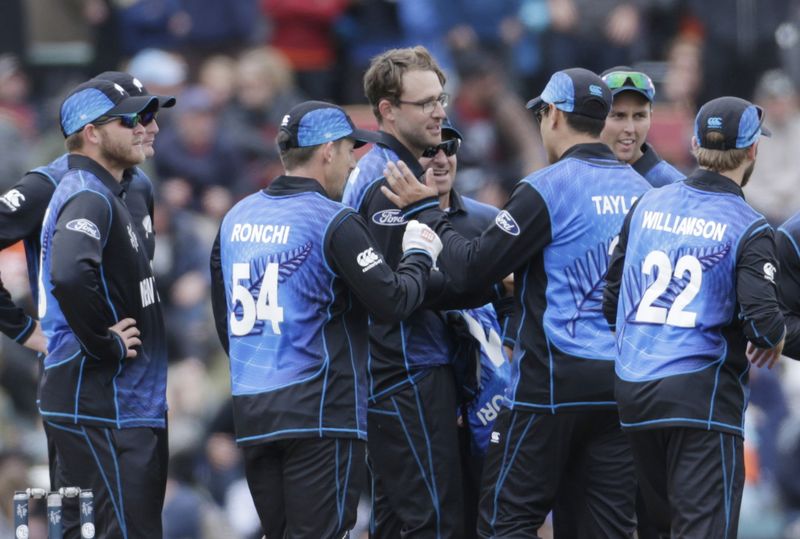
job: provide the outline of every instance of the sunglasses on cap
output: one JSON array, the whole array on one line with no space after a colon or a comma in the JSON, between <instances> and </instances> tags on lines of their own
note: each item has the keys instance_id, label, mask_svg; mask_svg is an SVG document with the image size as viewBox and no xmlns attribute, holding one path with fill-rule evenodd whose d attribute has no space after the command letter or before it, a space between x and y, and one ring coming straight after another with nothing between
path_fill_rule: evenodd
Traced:
<instances>
[{"instance_id":1,"label":"sunglasses on cap","mask_svg":"<svg viewBox=\"0 0 800 539\"><path fill-rule=\"evenodd\" d=\"M655 91L654 85L649 76L641 72L635 71L614 71L603 76L602 79L612 92L624 87L632 87L642 92L651 101L654 99Z\"/></svg>"},{"instance_id":2,"label":"sunglasses on cap","mask_svg":"<svg viewBox=\"0 0 800 539\"><path fill-rule=\"evenodd\" d=\"M156 120L158 112L156 111L151 111L147 112L143 112L123 115L103 116L92 122L91 123L95 125L102 125L110 123L116 120L120 120L120 123L125 127L131 129L135 128L138 125L147 126Z\"/></svg>"},{"instance_id":3,"label":"sunglasses on cap","mask_svg":"<svg viewBox=\"0 0 800 539\"><path fill-rule=\"evenodd\" d=\"M432 158L436 156L440 149L448 157L455 155L460 147L461 140L457 138L448 140L444 141L436 146L432 146L425 149L422 154L422 158Z\"/></svg>"}]
</instances>

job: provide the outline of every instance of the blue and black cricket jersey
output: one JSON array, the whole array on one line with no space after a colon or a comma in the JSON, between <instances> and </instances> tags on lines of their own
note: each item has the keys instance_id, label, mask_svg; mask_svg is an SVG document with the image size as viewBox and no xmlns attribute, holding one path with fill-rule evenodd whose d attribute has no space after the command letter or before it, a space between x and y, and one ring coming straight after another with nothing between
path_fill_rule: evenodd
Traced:
<instances>
[{"instance_id":1,"label":"blue and black cricket jersey","mask_svg":"<svg viewBox=\"0 0 800 539\"><path fill-rule=\"evenodd\" d=\"M266 189L247 197L231 209L224 219L211 256L212 296L217 329L230 360L236 439L240 445L264 443L283 438L322 437L366 438L366 417L367 311L374 320L389 324L405 317L422 303L432 259L422 251L407 251L394 273L390 268L361 218L350 208L330 199L315 179L281 176Z\"/></svg>"},{"instance_id":2,"label":"blue and black cricket jersey","mask_svg":"<svg viewBox=\"0 0 800 539\"><path fill-rule=\"evenodd\" d=\"M718 173L700 170L686 180L654 190L642 196L626 221L610 265L604 310L608 320L615 324L618 350L616 391L623 428L641 429L680 425L743 435L744 410L747 404L749 363L744 355L748 339L764 349L775 345L784 337L784 321L777 303L777 264L772 230L764 218L746 203L739 185Z\"/></svg>"},{"instance_id":3,"label":"blue and black cricket jersey","mask_svg":"<svg viewBox=\"0 0 800 539\"><path fill-rule=\"evenodd\" d=\"M368 366L368 390L370 402L375 402L403 389L429 372L429 368L449 364L453 358L454 344L442 312L431 309L420 309L404 320L388 323L370 319L370 344ZM362 157L351 174L343 195L343 203L357 210L366 223L390 267L396 268L402 255L401 244L407 221L396 206L384 196L379 188L386 183L382 173L388 161L404 161L416 177L421 177L424 173L416 158L398 141L388 133L381 133L383 140ZM436 207L439 201L432 199L424 203Z\"/></svg>"},{"instance_id":4,"label":"blue and black cricket jersey","mask_svg":"<svg viewBox=\"0 0 800 539\"><path fill-rule=\"evenodd\" d=\"M627 164L620 163L605 144L578 144L565 152L559 161L522 179L492 225L473 241L467 241L455 232L442 211L419 204L404 209L405 218L416 218L432 227L443 241L444 249L438 261L452 281L451 285L462 292L479 289L484 283L494 282L513 271L515 278L515 299L521 312L513 363L514 369L509 400L510 406L546 413L617 406L613 394L614 342L601 313L602 288L610 250L627 212L636 199L651 186Z\"/></svg>"},{"instance_id":5,"label":"blue and black cricket jersey","mask_svg":"<svg viewBox=\"0 0 800 539\"><path fill-rule=\"evenodd\" d=\"M37 301L38 292L36 285L39 267L41 226L45 211L56 187L68 170L68 154L64 154L46 165L31 170L16 184L0 197L0 250L22 240L25 248L29 278L33 300ZM137 166L126 172L123 180L125 201L150 259L152 260L155 244L152 226L153 190L151 181ZM25 342L35 327L33 319L14 303L8 291L0 285L0 330L10 338L19 342Z\"/></svg>"},{"instance_id":6,"label":"blue and black cricket jersey","mask_svg":"<svg viewBox=\"0 0 800 539\"><path fill-rule=\"evenodd\" d=\"M660 157L649 143L645 143L642 147L643 155L635 162L631 165L635 171L645 178L650 185L654 187L661 187L684 179L685 175Z\"/></svg>"},{"instance_id":7,"label":"blue and black cricket jersey","mask_svg":"<svg viewBox=\"0 0 800 539\"><path fill-rule=\"evenodd\" d=\"M40 413L49 421L119 428L165 426L167 354L162 312L151 268L151 259L125 202L125 185L117 181L97 163L85 156L69 155L69 169L56 187L46 211L42 227L39 284L39 318L49 344L39 394ZM142 343L135 358L127 359L124 345L120 337L107 328L127 317L135 319Z\"/></svg>"},{"instance_id":8,"label":"blue and black cricket jersey","mask_svg":"<svg viewBox=\"0 0 800 539\"><path fill-rule=\"evenodd\" d=\"M796 360L800 360L800 212L790 218L778 228L776 235L776 245L779 264L779 294L785 318L787 331L783 354Z\"/></svg>"}]
</instances>

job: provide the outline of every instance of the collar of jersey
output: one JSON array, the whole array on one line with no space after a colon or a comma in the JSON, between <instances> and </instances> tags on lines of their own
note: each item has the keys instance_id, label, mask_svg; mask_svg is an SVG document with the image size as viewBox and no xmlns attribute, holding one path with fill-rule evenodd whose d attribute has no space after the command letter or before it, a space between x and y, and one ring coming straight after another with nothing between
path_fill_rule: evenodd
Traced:
<instances>
[{"instance_id":1,"label":"collar of jersey","mask_svg":"<svg viewBox=\"0 0 800 539\"><path fill-rule=\"evenodd\" d=\"M265 193L272 196L282 196L293 195L308 192L315 192L327 198L328 196L321 184L316 179L297 176L281 175L272 181L268 187L264 189Z\"/></svg>"},{"instance_id":2,"label":"collar of jersey","mask_svg":"<svg viewBox=\"0 0 800 539\"><path fill-rule=\"evenodd\" d=\"M728 177L713 171L701 169L698 169L689 175L686 181L687 185L702 190L716 192L723 192L733 194L745 198L741 187Z\"/></svg>"},{"instance_id":3,"label":"collar of jersey","mask_svg":"<svg viewBox=\"0 0 800 539\"><path fill-rule=\"evenodd\" d=\"M585 143L577 144L571 147L564 152L558 161L564 160L568 158L574 158L583 160L600 159L607 159L617 161L616 157L608 146L600 142L594 143Z\"/></svg>"},{"instance_id":4,"label":"collar of jersey","mask_svg":"<svg viewBox=\"0 0 800 539\"><path fill-rule=\"evenodd\" d=\"M125 186L114 178L107 170L94 160L86 156L77 154L70 154L68 158L69 169L78 169L90 172L96 177L116 196L121 196L125 190Z\"/></svg>"}]
</instances>

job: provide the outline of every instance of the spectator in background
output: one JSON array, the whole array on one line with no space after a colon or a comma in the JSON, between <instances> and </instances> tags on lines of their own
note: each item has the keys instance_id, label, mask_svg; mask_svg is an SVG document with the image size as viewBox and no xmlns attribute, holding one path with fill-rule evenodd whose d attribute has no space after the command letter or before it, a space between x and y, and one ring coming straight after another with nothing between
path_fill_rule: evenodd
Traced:
<instances>
[{"instance_id":1,"label":"spectator in background","mask_svg":"<svg viewBox=\"0 0 800 539\"><path fill-rule=\"evenodd\" d=\"M28 78L20 67L17 57L12 54L2 54L0 58L0 190L5 190L31 166L31 148L36 140L36 113L30 102L30 88Z\"/></svg>"},{"instance_id":2,"label":"spectator in background","mask_svg":"<svg viewBox=\"0 0 800 539\"><path fill-rule=\"evenodd\" d=\"M745 191L748 201L774 225L778 225L784 222L800 208L800 153L796 150L800 139L800 104L796 87L793 82L782 70L770 70L763 75L756 86L755 102L764 108L766 116L765 123L772 132L774 136L761 142L759 149L759 162Z\"/></svg>"},{"instance_id":3,"label":"spectator in background","mask_svg":"<svg viewBox=\"0 0 800 539\"><path fill-rule=\"evenodd\" d=\"M283 114L302 99L294 84L294 74L286 57L277 49L270 47L262 47L246 51L239 57L236 68L236 87L234 101L223 113L224 132L230 136L234 145L244 153L246 190L253 190L264 186L283 171L274 143Z\"/></svg>"},{"instance_id":4,"label":"spectator in background","mask_svg":"<svg viewBox=\"0 0 800 539\"><path fill-rule=\"evenodd\" d=\"M151 91L159 95L180 95L184 89L188 78L188 67L184 58L179 54L158 49L144 49L130 60L127 71L133 76L137 78ZM168 122L161 121L161 127L167 126ZM169 120L170 115L163 120Z\"/></svg>"},{"instance_id":5,"label":"spectator in background","mask_svg":"<svg viewBox=\"0 0 800 539\"><path fill-rule=\"evenodd\" d=\"M260 0L262 11L272 24L272 33L270 44L279 50L285 55L295 72L298 85L309 98L316 99L331 99L335 91L334 85L337 49L334 34L336 21L344 12L351 0L317 0L313 2L305 2L294 0Z\"/></svg>"},{"instance_id":6,"label":"spectator in background","mask_svg":"<svg viewBox=\"0 0 800 539\"><path fill-rule=\"evenodd\" d=\"M130 0L117 8L118 28L118 38L122 55L126 57L133 56L142 50L147 48L174 49L179 43L179 38L185 31L184 15L180 10L180 2L169 0Z\"/></svg>"},{"instance_id":7,"label":"spectator in background","mask_svg":"<svg viewBox=\"0 0 800 539\"><path fill-rule=\"evenodd\" d=\"M503 73L490 56L475 51L462 56L459 65L461 82L450 113L451 118L464 134L464 145L459 154L459 191L469 196L473 196L482 189L488 176L497 178L505 195L511 191L516 180L544 166L545 162L541 150L541 139L531 114L526 110L522 101L510 88ZM497 201L501 205L506 201L502 194Z\"/></svg>"},{"instance_id":8,"label":"spectator in background","mask_svg":"<svg viewBox=\"0 0 800 539\"><path fill-rule=\"evenodd\" d=\"M194 72L206 56L219 53L234 54L255 43L258 35L262 30L263 19L258 14L257 0L231 0L219 1L197 0L180 0L181 7L178 22L181 39L181 49Z\"/></svg>"},{"instance_id":9,"label":"spectator in background","mask_svg":"<svg viewBox=\"0 0 800 539\"><path fill-rule=\"evenodd\" d=\"M622 0L548 0L550 23L549 29L543 37L544 56L549 62L547 71L555 71L571 65L580 65L597 73L609 65L625 65L634 60L634 47L640 38L642 21L639 3Z\"/></svg>"},{"instance_id":10,"label":"spectator in background","mask_svg":"<svg viewBox=\"0 0 800 539\"><path fill-rule=\"evenodd\" d=\"M727 0L689 0L687 3L690 13L700 21L704 28L703 49L703 88L701 102L723 95L732 95L752 100L756 82L763 72L780 65L775 37L775 31L780 23L788 18L790 0L738 0L734 3Z\"/></svg>"},{"instance_id":11,"label":"spectator in background","mask_svg":"<svg viewBox=\"0 0 800 539\"><path fill-rule=\"evenodd\" d=\"M211 94L204 88L197 86L188 89L180 95L176 109L176 117L171 125L164 127L156 145L157 151L155 161L157 173L166 182L183 182L191 188L191 203L194 208L201 208L205 192L215 187L221 187L222 191L214 190L219 195L225 197L231 202L231 193L240 192L242 172L240 153L223 131L219 129L219 116L214 106Z\"/></svg>"},{"instance_id":12,"label":"spectator in background","mask_svg":"<svg viewBox=\"0 0 800 539\"><path fill-rule=\"evenodd\" d=\"M233 98L236 90L236 61L231 57L224 55L214 55L206 59L200 67L198 75L198 83L203 87L210 92L214 105L218 110L222 110L229 105Z\"/></svg>"},{"instance_id":13,"label":"spectator in background","mask_svg":"<svg viewBox=\"0 0 800 539\"><path fill-rule=\"evenodd\" d=\"M197 219L190 211L160 203L155 207L154 227L157 238L153 269L164 311L167 330L169 359L178 360L192 357L202 359L208 358L211 351L211 339L213 335L206 310L209 282L206 267L206 256L211 244L199 235Z\"/></svg>"}]
</instances>

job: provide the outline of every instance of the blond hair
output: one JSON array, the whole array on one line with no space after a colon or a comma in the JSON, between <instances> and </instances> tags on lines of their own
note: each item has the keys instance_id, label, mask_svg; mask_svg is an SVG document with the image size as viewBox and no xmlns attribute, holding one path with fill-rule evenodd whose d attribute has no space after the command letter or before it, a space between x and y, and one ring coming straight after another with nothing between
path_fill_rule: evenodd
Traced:
<instances>
[{"instance_id":1,"label":"blond hair","mask_svg":"<svg viewBox=\"0 0 800 539\"><path fill-rule=\"evenodd\" d=\"M380 124L382 119L378 106L382 99L386 99L394 104L398 104L403 90L402 82L404 74L410 71L434 71L443 87L446 82L446 78L442 70L426 48L420 45L410 48L391 49L373 58L364 77L364 88L365 94L371 105L376 118Z\"/></svg>"},{"instance_id":2,"label":"blond hair","mask_svg":"<svg viewBox=\"0 0 800 539\"><path fill-rule=\"evenodd\" d=\"M699 166L720 173L737 169L745 160L747 156L749 148L725 150L710 149L702 147L698 145L693 149L693 153L697 161ZM710 132L705 137L706 141L713 144L722 143L725 136L717 132Z\"/></svg>"}]
</instances>

